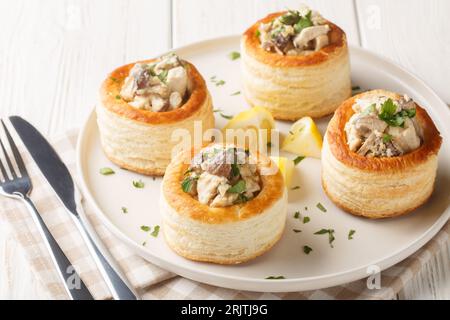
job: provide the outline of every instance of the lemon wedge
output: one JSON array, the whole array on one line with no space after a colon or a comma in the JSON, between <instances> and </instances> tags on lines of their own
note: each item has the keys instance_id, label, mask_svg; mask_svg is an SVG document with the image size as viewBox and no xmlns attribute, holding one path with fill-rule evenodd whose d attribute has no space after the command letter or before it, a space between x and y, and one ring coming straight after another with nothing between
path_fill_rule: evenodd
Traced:
<instances>
[{"instance_id":1,"label":"lemon wedge","mask_svg":"<svg viewBox=\"0 0 450 320\"><path fill-rule=\"evenodd\" d=\"M223 130L226 132L230 129L242 129L246 131L249 129L256 131L256 136L259 142L259 138L263 139L263 143L267 144L271 142L271 132L275 127L275 122L270 112L266 109L262 107L253 107L253 108L242 112L234 116L226 125ZM261 131L260 129L265 129L265 131Z\"/></svg>"},{"instance_id":2,"label":"lemon wedge","mask_svg":"<svg viewBox=\"0 0 450 320\"><path fill-rule=\"evenodd\" d=\"M277 165L279 169L283 176L285 183L286 187L289 188L291 187L292 178L294 170L294 162L291 160L287 158L283 157L271 157L271 158Z\"/></svg>"},{"instance_id":3,"label":"lemon wedge","mask_svg":"<svg viewBox=\"0 0 450 320\"><path fill-rule=\"evenodd\" d=\"M320 159L321 155L322 141L322 137L316 125L313 120L309 117L303 117L292 125L291 129L288 135L283 142L282 146L282 150L296 154L300 156L319 158Z\"/></svg>"}]
</instances>

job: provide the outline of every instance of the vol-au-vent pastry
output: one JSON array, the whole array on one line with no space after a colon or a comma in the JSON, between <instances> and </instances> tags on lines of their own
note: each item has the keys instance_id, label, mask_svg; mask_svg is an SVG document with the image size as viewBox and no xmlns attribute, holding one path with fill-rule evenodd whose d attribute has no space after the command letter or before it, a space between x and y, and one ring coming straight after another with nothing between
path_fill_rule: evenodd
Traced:
<instances>
[{"instance_id":1,"label":"vol-au-vent pastry","mask_svg":"<svg viewBox=\"0 0 450 320\"><path fill-rule=\"evenodd\" d=\"M304 7L299 10L292 10L270 14L250 27L243 35L241 41L243 87L246 100L253 106L266 107L276 119L287 120L297 120L303 116L321 117L332 113L346 99L350 97L351 91L350 66L346 35L338 26L325 19L317 12Z\"/></svg>"},{"instance_id":2,"label":"vol-au-vent pastry","mask_svg":"<svg viewBox=\"0 0 450 320\"><path fill-rule=\"evenodd\" d=\"M409 97L382 90L373 90L348 99L338 108L328 126L322 150L322 184L326 193L333 202L348 212L370 218L383 218L401 215L412 211L427 201L433 191L438 162L438 153L442 140L438 131L428 113Z\"/></svg>"},{"instance_id":3,"label":"vol-au-vent pastry","mask_svg":"<svg viewBox=\"0 0 450 320\"><path fill-rule=\"evenodd\" d=\"M163 180L160 204L163 218L163 232L167 243L174 252L188 259L221 264L238 264L254 258L266 252L280 239L286 222L287 202L287 194L282 175L274 163L267 157L259 154L253 155L243 149L228 144L213 144L202 149L197 153L193 151L183 153L173 159L167 169ZM277 170L264 170L273 167Z\"/></svg>"},{"instance_id":4,"label":"vol-au-vent pastry","mask_svg":"<svg viewBox=\"0 0 450 320\"><path fill-rule=\"evenodd\" d=\"M148 175L163 175L171 159L172 150L178 142L171 139L175 129L186 129L194 138L194 122L201 122L203 131L214 127L214 118L211 98L203 78L194 66L172 53L156 59L138 62L120 67L112 72L104 82L100 90L100 101L96 109L98 125L103 149L108 158L122 168Z\"/></svg>"}]
</instances>

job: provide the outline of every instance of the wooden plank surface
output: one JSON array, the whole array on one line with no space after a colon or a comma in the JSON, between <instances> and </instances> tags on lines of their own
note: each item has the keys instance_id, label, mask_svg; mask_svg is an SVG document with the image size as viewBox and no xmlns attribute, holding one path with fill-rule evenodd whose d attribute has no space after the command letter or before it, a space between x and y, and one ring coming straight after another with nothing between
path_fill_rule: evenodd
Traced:
<instances>
[{"instance_id":1,"label":"wooden plank surface","mask_svg":"<svg viewBox=\"0 0 450 320\"><path fill-rule=\"evenodd\" d=\"M27 0L0 1L0 10L3 14L0 23L0 93L2 97L1 114L19 114L33 122L46 134L53 135L73 127L80 126L95 102L99 85L106 74L114 68L126 62L150 56L170 47L170 1L122 0L86 0L72 1L50 0L31 1Z\"/></svg>"},{"instance_id":2,"label":"wooden plank surface","mask_svg":"<svg viewBox=\"0 0 450 320\"><path fill-rule=\"evenodd\" d=\"M68 127L79 127L95 103L98 87L105 75L115 67L124 63L152 56L169 49L171 45L178 46L207 38L240 33L252 23L267 13L296 7L303 2L320 11L324 16L340 25L346 32L350 43L362 46L393 59L421 77L435 89L450 103L450 85L447 79L450 69L450 30L446 15L450 12L450 0L398 0L394 1L374 0L160 0L1 0L0 9L3 14L0 23L0 93L2 100L0 107L0 117L18 113L27 118L50 136L65 131ZM11 236L7 226L0 222L0 299L17 298L48 298L45 291L29 271L20 247ZM450 270L448 270L449 247L422 272L420 277L406 287L400 298L450 298Z\"/></svg>"},{"instance_id":3,"label":"wooden plank surface","mask_svg":"<svg viewBox=\"0 0 450 320\"><path fill-rule=\"evenodd\" d=\"M175 47L209 38L233 34L240 34L256 21L270 13L285 10L288 8L296 9L302 2L319 11L327 18L335 22L345 30L350 43L355 44L359 44L359 38L357 25L355 15L356 13L353 0L341 0L337 1L329 0L307 0L300 2L296 0L229 0L225 1L221 0L194 0L190 1L182 0L173 0L173 43Z\"/></svg>"},{"instance_id":4,"label":"wooden plank surface","mask_svg":"<svg viewBox=\"0 0 450 320\"><path fill-rule=\"evenodd\" d=\"M421 78L435 90L446 102L450 104L450 26L448 17L450 12L450 0L435 0L431 1L417 0L356 0L356 4L363 47L392 59Z\"/></svg>"}]
</instances>

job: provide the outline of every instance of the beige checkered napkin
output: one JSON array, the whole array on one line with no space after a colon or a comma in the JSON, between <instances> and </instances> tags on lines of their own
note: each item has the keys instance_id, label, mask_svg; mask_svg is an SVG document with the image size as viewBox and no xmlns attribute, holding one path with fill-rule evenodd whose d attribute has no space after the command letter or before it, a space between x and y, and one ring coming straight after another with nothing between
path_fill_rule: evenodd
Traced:
<instances>
[{"instance_id":1,"label":"beige checkered napkin","mask_svg":"<svg viewBox=\"0 0 450 320\"><path fill-rule=\"evenodd\" d=\"M382 288L377 290L368 290L365 279L344 285L320 290L295 293L260 293L239 291L215 287L199 283L174 275L151 264L137 256L114 237L95 217L90 206L83 202L84 209L97 233L133 286L148 299L392 299L414 275L418 273L426 264L443 250L448 250L450 241L450 222L429 243L415 254L382 273L381 282ZM59 202L50 186L46 183L38 168L15 135L15 139L21 151L34 186L31 196L48 227L74 266L96 299L107 299L111 296L72 221ZM15 237L23 247L33 272L55 299L67 299L66 294L39 234L29 214L20 202L1 197L0 201L1 219L10 223ZM75 148L78 131L74 130L55 140L53 144L56 150L72 172L75 173ZM448 269L450 264L446 261Z\"/></svg>"},{"instance_id":2,"label":"beige checkered napkin","mask_svg":"<svg viewBox=\"0 0 450 320\"><path fill-rule=\"evenodd\" d=\"M93 295L97 299L109 299L111 296L82 239L71 219L42 175L38 168L13 130L11 129L15 141L21 151L24 161L33 184L31 197L51 232ZM20 201L1 197L0 206L2 218L10 223L15 237L23 247L32 269L44 286L48 288L50 295L56 299L66 299L67 297L56 270L44 245L31 216ZM132 252L109 233L93 214L93 210L87 204L83 203L84 210L96 232L132 285L140 292L145 291L149 286L174 276L174 275L147 262ZM75 151L77 135L77 131L71 131L54 141L53 146L66 164L74 177L75 167Z\"/></svg>"}]
</instances>

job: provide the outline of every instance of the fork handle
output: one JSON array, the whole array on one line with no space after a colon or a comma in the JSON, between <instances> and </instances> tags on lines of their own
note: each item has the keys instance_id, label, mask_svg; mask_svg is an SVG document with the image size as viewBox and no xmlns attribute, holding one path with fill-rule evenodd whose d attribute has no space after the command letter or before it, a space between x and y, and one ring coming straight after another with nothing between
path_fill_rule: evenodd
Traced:
<instances>
[{"instance_id":1,"label":"fork handle","mask_svg":"<svg viewBox=\"0 0 450 320\"><path fill-rule=\"evenodd\" d=\"M21 196L20 198L25 204L38 228L39 232L41 235L54 263L58 270L58 273L63 283L67 293L72 300L93 300L93 297L82 280L76 272L72 265L54 238L30 198L26 196Z\"/></svg>"}]
</instances>

